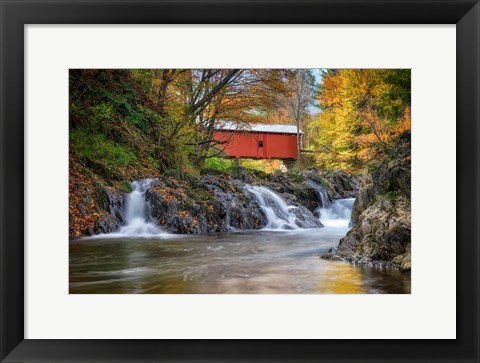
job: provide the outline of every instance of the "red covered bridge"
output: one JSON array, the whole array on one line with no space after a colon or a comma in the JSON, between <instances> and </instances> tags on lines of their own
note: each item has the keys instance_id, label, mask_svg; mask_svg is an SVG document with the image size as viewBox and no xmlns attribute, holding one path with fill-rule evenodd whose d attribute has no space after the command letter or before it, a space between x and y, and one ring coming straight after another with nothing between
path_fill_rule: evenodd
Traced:
<instances>
[{"instance_id":1,"label":"red covered bridge","mask_svg":"<svg viewBox=\"0 0 480 363\"><path fill-rule=\"evenodd\" d=\"M214 139L220 142L225 142L226 146L220 146L224 151L226 157L237 158L276 159L289 160L295 160L298 158L297 147L297 127L294 125L240 124L229 122L221 122L216 128L214 135ZM304 133L300 131L300 137Z\"/></svg>"}]
</instances>

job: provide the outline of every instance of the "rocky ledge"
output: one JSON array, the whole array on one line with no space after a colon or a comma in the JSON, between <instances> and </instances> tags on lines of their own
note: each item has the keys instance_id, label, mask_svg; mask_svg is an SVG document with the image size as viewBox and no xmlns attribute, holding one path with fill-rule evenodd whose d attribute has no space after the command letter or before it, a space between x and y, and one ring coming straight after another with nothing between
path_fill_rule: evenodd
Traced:
<instances>
[{"instance_id":1,"label":"rocky ledge","mask_svg":"<svg viewBox=\"0 0 480 363\"><path fill-rule=\"evenodd\" d=\"M349 261L357 263L398 268L404 271L411 271L411 151L410 132L408 131L400 136L395 146L384 161L372 172L369 184L358 192L352 211L351 229L335 248L330 249L328 253L321 257L329 259Z\"/></svg>"},{"instance_id":2,"label":"rocky ledge","mask_svg":"<svg viewBox=\"0 0 480 363\"><path fill-rule=\"evenodd\" d=\"M321 189L331 200L354 196L359 188L357 179L341 171L327 173L314 170L303 172L295 172L267 174L238 167L233 173L221 173L210 170L204 170L201 175L196 176L178 171L171 171L155 178L150 187L144 194L148 206L147 217L150 221L154 221L166 231L173 233L195 234L227 231L233 229L257 229L267 226L267 216L252 192L247 191L250 186L264 186L275 192L290 206L295 206L291 210L295 215L298 228L318 228L322 227L315 210L323 204ZM117 231L125 221L124 212L126 191L109 187L96 189L95 196L96 203L95 212L96 219L92 227L84 229L80 235L90 235Z\"/></svg>"}]
</instances>

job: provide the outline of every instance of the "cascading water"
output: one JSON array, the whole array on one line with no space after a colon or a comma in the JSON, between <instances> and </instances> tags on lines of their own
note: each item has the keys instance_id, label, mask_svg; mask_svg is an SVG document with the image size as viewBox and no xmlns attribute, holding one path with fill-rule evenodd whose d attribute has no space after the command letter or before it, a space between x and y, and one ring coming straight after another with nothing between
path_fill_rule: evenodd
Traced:
<instances>
[{"instance_id":1,"label":"cascading water","mask_svg":"<svg viewBox=\"0 0 480 363\"><path fill-rule=\"evenodd\" d=\"M331 204L328 194L323 185L317 183L309 179L306 182L309 186L313 188L319 195L321 202L322 203L321 208L329 208Z\"/></svg>"},{"instance_id":2,"label":"cascading water","mask_svg":"<svg viewBox=\"0 0 480 363\"><path fill-rule=\"evenodd\" d=\"M296 222L298 218L290 211L296 206L288 206L285 202L279 195L267 188L262 186L256 186L246 185L245 189L253 194L266 216L267 222L266 229L297 229L299 228Z\"/></svg>"},{"instance_id":3,"label":"cascading water","mask_svg":"<svg viewBox=\"0 0 480 363\"><path fill-rule=\"evenodd\" d=\"M329 227L348 227L351 216L353 205L355 198L348 198L344 199L340 199L336 200L331 203L330 207L326 208L319 208L320 220L324 226Z\"/></svg>"},{"instance_id":4,"label":"cascading water","mask_svg":"<svg viewBox=\"0 0 480 363\"><path fill-rule=\"evenodd\" d=\"M326 190L322 185L308 179L306 183L318 192L322 205L317 211L320 213L320 220L325 227L348 227L355 198L338 199L332 202L331 203Z\"/></svg>"},{"instance_id":5,"label":"cascading water","mask_svg":"<svg viewBox=\"0 0 480 363\"><path fill-rule=\"evenodd\" d=\"M164 234L165 232L161 230L158 226L151 222L147 222L146 213L147 205L145 199L145 193L154 179L143 179L145 180L134 181L131 183L132 191L127 195L126 200L125 215L126 225L121 228L118 234L125 236L134 235L153 235Z\"/></svg>"}]
</instances>

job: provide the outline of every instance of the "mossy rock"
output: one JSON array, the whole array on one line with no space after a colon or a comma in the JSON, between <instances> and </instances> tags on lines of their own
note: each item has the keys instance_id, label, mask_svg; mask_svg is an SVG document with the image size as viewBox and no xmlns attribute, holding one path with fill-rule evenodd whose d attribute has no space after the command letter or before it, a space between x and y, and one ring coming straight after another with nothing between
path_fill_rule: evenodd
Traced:
<instances>
[{"instance_id":1,"label":"mossy rock","mask_svg":"<svg viewBox=\"0 0 480 363\"><path fill-rule=\"evenodd\" d=\"M120 188L122 188L120 189L126 193L128 193L132 192L132 188L130 182L126 182L128 181L122 183Z\"/></svg>"},{"instance_id":2,"label":"mossy rock","mask_svg":"<svg viewBox=\"0 0 480 363\"><path fill-rule=\"evenodd\" d=\"M205 168L200 171L200 175L206 175L221 176L225 176L229 175L229 172L211 168Z\"/></svg>"}]
</instances>

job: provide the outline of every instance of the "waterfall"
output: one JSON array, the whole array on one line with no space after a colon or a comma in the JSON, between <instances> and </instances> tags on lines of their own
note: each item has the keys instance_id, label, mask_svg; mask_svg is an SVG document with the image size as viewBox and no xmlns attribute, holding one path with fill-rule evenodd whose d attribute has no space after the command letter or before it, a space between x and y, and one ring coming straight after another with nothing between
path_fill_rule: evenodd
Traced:
<instances>
[{"instance_id":1,"label":"waterfall","mask_svg":"<svg viewBox=\"0 0 480 363\"><path fill-rule=\"evenodd\" d=\"M320 216L319 218L323 225L327 227L348 227L355 198L338 199L331 202L329 198L326 190L322 185L311 180L307 180L306 183L311 187L316 190L319 195L321 202L321 206L317 210Z\"/></svg>"},{"instance_id":2,"label":"waterfall","mask_svg":"<svg viewBox=\"0 0 480 363\"><path fill-rule=\"evenodd\" d=\"M120 229L119 234L124 236L133 235L156 235L165 233L158 226L151 222L147 222L146 214L147 208L147 204L145 200L145 193L154 179L145 179L131 182L132 191L126 196L125 215L126 224Z\"/></svg>"},{"instance_id":3,"label":"waterfall","mask_svg":"<svg viewBox=\"0 0 480 363\"><path fill-rule=\"evenodd\" d=\"M267 219L266 229L297 229L299 228L296 222L298 218L290 211L297 207L293 206L288 206L285 202L279 195L267 188L262 186L257 186L245 185L245 189L253 194L255 198L264 212Z\"/></svg>"},{"instance_id":4,"label":"waterfall","mask_svg":"<svg viewBox=\"0 0 480 363\"><path fill-rule=\"evenodd\" d=\"M321 207L324 208L329 208L331 204L328 194L326 190L323 186L323 185L317 183L309 179L306 182L309 186L313 188L319 195L322 204Z\"/></svg>"},{"instance_id":5,"label":"waterfall","mask_svg":"<svg viewBox=\"0 0 480 363\"><path fill-rule=\"evenodd\" d=\"M320 214L320 220L324 226L329 227L348 227L352 211L353 205L355 198L347 198L345 199L339 199L332 202L329 207L325 208L319 208L318 210Z\"/></svg>"}]
</instances>

